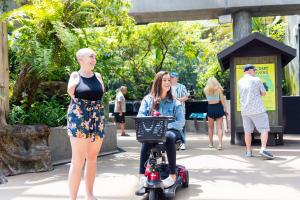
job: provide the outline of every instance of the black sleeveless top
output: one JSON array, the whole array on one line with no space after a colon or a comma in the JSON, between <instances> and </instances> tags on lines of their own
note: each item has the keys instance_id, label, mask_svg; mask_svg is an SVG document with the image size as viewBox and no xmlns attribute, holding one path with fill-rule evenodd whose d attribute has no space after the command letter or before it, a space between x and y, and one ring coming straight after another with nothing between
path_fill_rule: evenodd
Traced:
<instances>
[{"instance_id":1,"label":"black sleeveless top","mask_svg":"<svg viewBox=\"0 0 300 200\"><path fill-rule=\"evenodd\" d=\"M101 100L103 95L103 90L102 85L98 79L97 78L95 74L93 76L89 78L83 77L80 74L79 77L79 82L75 89L75 98L78 98L87 100L91 100L95 101L97 100Z\"/></svg>"}]
</instances>

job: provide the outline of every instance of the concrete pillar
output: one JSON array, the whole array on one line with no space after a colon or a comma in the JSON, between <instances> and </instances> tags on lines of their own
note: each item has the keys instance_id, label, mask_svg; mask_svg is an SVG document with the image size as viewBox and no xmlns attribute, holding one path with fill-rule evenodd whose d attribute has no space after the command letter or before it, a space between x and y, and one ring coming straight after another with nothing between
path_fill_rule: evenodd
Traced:
<instances>
[{"instance_id":1,"label":"concrete pillar","mask_svg":"<svg viewBox=\"0 0 300 200\"><path fill-rule=\"evenodd\" d=\"M233 14L233 41L236 42L241 39L251 34L252 30L252 17L250 12L246 11L239 11Z\"/></svg>"}]
</instances>

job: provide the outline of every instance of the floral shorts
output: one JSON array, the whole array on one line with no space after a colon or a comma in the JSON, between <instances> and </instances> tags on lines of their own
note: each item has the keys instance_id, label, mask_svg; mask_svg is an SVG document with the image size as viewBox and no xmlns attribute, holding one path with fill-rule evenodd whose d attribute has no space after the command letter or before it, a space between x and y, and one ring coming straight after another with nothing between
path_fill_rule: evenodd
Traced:
<instances>
[{"instance_id":1,"label":"floral shorts","mask_svg":"<svg viewBox=\"0 0 300 200\"><path fill-rule=\"evenodd\" d=\"M67 118L67 129L68 135L79 138L90 139L91 143L98 139L103 138L104 134L104 120L103 107L100 101L93 101L80 99L76 99L76 103L72 98L68 109Z\"/></svg>"}]
</instances>

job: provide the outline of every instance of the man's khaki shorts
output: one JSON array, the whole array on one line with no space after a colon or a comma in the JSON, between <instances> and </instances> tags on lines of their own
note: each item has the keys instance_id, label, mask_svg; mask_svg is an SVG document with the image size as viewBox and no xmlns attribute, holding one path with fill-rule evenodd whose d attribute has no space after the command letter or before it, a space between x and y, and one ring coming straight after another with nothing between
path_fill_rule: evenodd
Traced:
<instances>
[{"instance_id":1,"label":"man's khaki shorts","mask_svg":"<svg viewBox=\"0 0 300 200\"><path fill-rule=\"evenodd\" d=\"M251 115L246 115L242 116L244 132L250 134L248 133L253 133L255 127L259 133L266 133L270 131L269 122L268 116L266 112L263 113Z\"/></svg>"}]
</instances>

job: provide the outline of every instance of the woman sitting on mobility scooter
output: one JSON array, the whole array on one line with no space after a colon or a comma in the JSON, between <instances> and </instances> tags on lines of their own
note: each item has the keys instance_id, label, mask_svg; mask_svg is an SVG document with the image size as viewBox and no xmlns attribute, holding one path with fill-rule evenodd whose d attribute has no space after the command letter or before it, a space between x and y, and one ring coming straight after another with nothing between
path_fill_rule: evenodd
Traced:
<instances>
[{"instance_id":1,"label":"woman sitting on mobility scooter","mask_svg":"<svg viewBox=\"0 0 300 200\"><path fill-rule=\"evenodd\" d=\"M162 180L164 188L168 188L174 184L176 180L176 145L175 143L177 139L181 138L181 132L185 123L185 120L182 105L178 100L174 99L171 93L171 87L170 76L168 72L164 71L159 71L156 75L154 80L152 86L150 93L142 100L140 108L137 117L153 116L155 112L159 112L161 116L173 116L175 119L175 121L168 124L168 130L166 134L166 143L165 143L169 166L170 174L168 178ZM150 150L154 144L148 143L143 143L142 146L140 156L140 165L139 169L140 177L140 186L142 187L145 183L147 181L147 177L144 175L145 171L145 164L149 157Z\"/></svg>"}]
</instances>

